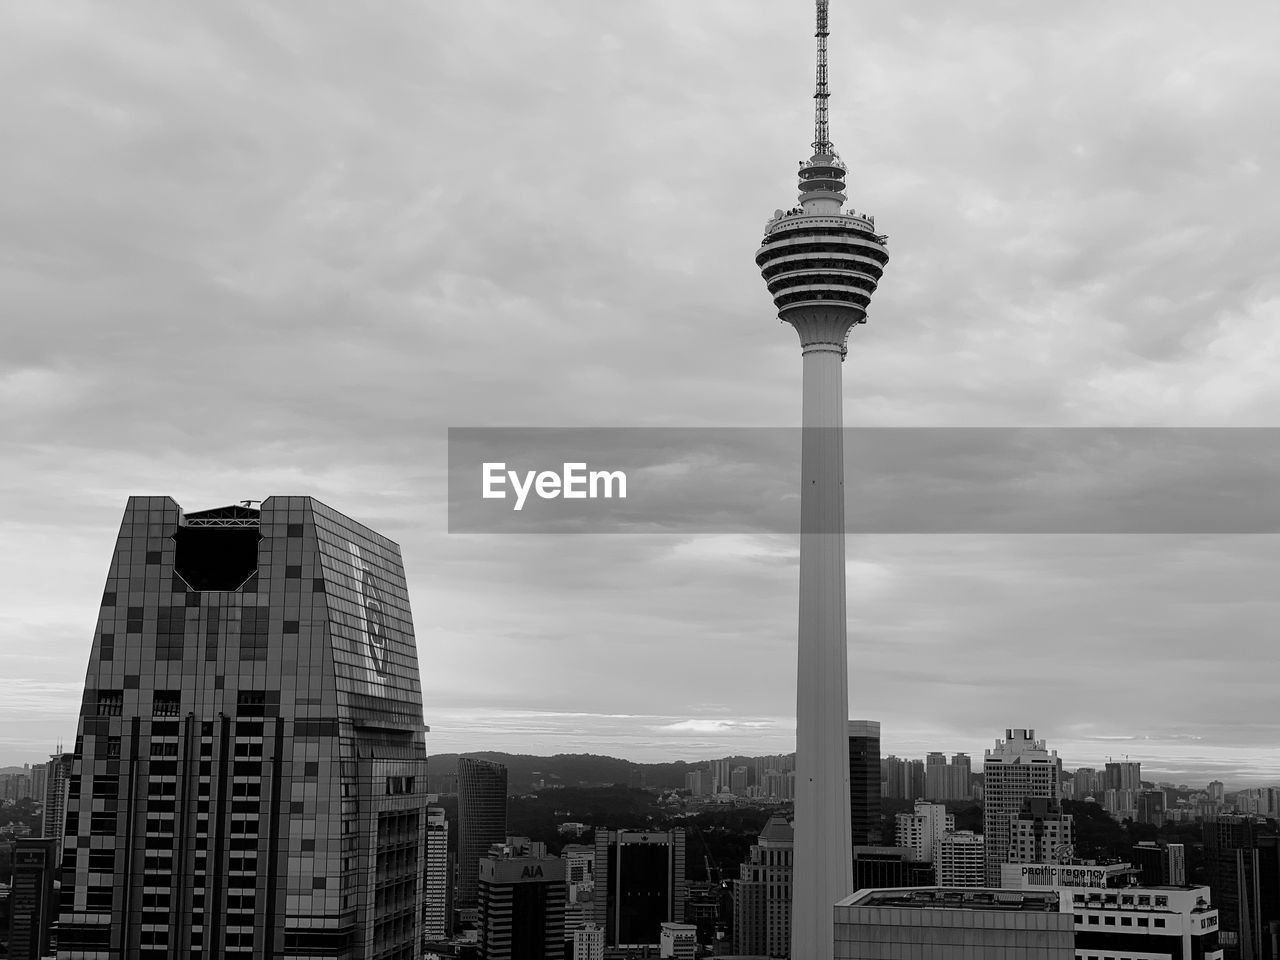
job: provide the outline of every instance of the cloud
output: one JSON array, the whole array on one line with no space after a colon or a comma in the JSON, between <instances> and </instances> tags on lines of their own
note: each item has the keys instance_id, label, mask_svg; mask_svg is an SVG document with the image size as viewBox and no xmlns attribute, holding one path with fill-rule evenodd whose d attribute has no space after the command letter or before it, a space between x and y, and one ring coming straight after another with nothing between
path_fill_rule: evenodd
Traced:
<instances>
[{"instance_id":1,"label":"cloud","mask_svg":"<svg viewBox=\"0 0 1280 960\"><path fill-rule=\"evenodd\" d=\"M706 717L689 704L723 703L726 717L790 717L794 711L795 549L785 538L702 542L686 537L467 537L445 533L448 426L795 426L802 368L794 335L776 322L751 259L766 216L794 198L794 168L810 141L811 9L759 1L407 5L378 12L336 5L297 11L231 2L196 9L139 1L104 7L81 1L0 11L8 83L0 95L12 148L0 156L0 278L6 321L0 372L0 534L4 539L0 674L32 684L41 712L0 705L0 723L34 760L74 733L76 698L39 685L78 683L121 509L129 493L167 493L189 510L270 494L311 493L401 542L408 569L434 747L587 750L655 759L682 751L785 752L780 728L660 734L648 727ZM857 426L1275 426L1278 296L1272 260L1280 235L1266 163L1279 148L1275 8L1253 1L1205 14L1188 0L1136 7L934 3L832 12L832 129L850 167L851 200L890 235L891 260L867 325L855 331L845 372L845 422ZM1009 725L1034 726L1088 763L1100 757L1093 735L1200 733L1209 747L1174 740L1160 763L1269 770L1266 675L1272 663L1274 547L1260 538L904 538L850 537L851 713L882 719L887 750L977 748ZM526 731L502 711L588 714L539 720ZM19 656L36 639L66 658L54 663Z\"/></svg>"}]
</instances>

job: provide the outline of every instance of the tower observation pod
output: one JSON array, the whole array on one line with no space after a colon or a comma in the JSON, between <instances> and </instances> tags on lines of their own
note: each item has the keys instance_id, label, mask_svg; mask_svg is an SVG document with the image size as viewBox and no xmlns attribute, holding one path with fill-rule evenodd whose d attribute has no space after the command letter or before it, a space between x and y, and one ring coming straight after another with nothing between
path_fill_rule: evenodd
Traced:
<instances>
[{"instance_id":1,"label":"tower observation pod","mask_svg":"<svg viewBox=\"0 0 1280 960\"><path fill-rule=\"evenodd\" d=\"M800 338L803 361L800 575L797 692L797 742L791 960L832 960L834 906L837 900L853 893L847 720L849 716L845 573L841 371L850 330L866 321L867 309L888 259L884 236L876 234L874 217L845 209L847 169L830 140L827 119L827 70L828 0L817 0L817 73L813 154L799 169L799 206L775 212L755 258L782 321L791 324Z\"/></svg>"}]
</instances>

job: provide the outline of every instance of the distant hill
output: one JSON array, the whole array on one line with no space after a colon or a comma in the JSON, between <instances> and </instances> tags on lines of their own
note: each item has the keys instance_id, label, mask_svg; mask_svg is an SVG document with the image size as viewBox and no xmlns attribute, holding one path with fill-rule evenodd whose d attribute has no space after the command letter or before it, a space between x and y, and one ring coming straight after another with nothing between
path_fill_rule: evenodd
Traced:
<instances>
[{"instance_id":1,"label":"distant hill","mask_svg":"<svg viewBox=\"0 0 1280 960\"><path fill-rule=\"evenodd\" d=\"M630 787L665 788L684 788L686 772L707 769L709 761L687 762L683 761L645 764L607 756L588 754L559 754L549 757L478 751L477 752L437 754L429 757L427 769L432 788L446 792L447 778L456 776L459 755L503 764L508 769L508 792L515 795L530 792L537 781L543 781L546 786L558 785L568 787L622 784ZM751 758L733 756L732 763L748 765Z\"/></svg>"}]
</instances>

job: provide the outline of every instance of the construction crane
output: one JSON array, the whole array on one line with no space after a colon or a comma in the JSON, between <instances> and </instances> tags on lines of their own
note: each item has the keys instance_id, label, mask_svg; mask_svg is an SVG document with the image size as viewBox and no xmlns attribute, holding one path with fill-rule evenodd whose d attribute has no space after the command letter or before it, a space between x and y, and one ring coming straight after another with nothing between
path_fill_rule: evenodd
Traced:
<instances>
[{"instance_id":1,"label":"construction crane","mask_svg":"<svg viewBox=\"0 0 1280 960\"><path fill-rule=\"evenodd\" d=\"M706 873L707 883L713 882L712 872L714 868L716 876L714 882L720 882L720 868L717 866L713 868L709 855L709 846L701 830L696 821L691 820L690 823L702 844L704 852L703 856Z\"/></svg>"}]
</instances>

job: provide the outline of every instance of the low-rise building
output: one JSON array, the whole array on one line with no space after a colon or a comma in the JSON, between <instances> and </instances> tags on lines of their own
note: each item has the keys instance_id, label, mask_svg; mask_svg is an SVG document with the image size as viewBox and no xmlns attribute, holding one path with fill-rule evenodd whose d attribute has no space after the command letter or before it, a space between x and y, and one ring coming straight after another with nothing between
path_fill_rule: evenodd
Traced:
<instances>
[{"instance_id":1,"label":"low-rise building","mask_svg":"<svg viewBox=\"0 0 1280 960\"><path fill-rule=\"evenodd\" d=\"M1075 960L1074 927L1071 916L1061 912L1058 892L934 887L863 890L835 904L834 947L835 957L853 957L864 960Z\"/></svg>"}]
</instances>

